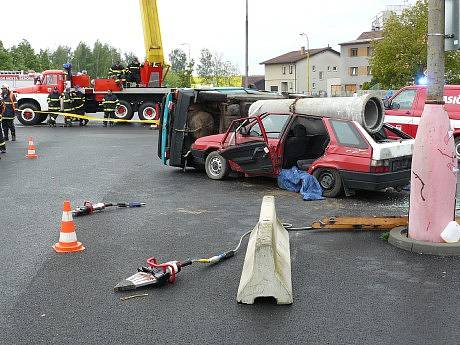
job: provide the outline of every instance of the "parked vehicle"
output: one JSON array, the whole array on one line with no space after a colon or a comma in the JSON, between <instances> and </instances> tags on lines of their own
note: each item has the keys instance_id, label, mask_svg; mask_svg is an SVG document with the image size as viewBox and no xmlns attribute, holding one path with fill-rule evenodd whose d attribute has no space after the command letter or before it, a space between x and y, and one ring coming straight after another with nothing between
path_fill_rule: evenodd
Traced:
<instances>
[{"instance_id":1,"label":"parked vehicle","mask_svg":"<svg viewBox=\"0 0 460 345\"><path fill-rule=\"evenodd\" d=\"M247 116L250 105L258 100L267 99L284 99L290 97L277 94L236 87L225 87L221 88L189 89L178 89L165 97L160 113L160 132L158 140L158 157L167 165L183 168L187 166L194 166L193 158L190 154L190 147L196 139L205 136L225 132L232 121L239 118Z\"/></svg>"},{"instance_id":2,"label":"parked vehicle","mask_svg":"<svg viewBox=\"0 0 460 345\"><path fill-rule=\"evenodd\" d=\"M404 132L415 138L417 130L424 107L427 91L427 86L406 86L400 90L392 97L384 103L385 107L385 122L393 125ZM449 116L454 133L456 154L460 159L460 85L446 85L444 88L444 96L445 106Z\"/></svg>"},{"instance_id":3,"label":"parked vehicle","mask_svg":"<svg viewBox=\"0 0 460 345\"><path fill-rule=\"evenodd\" d=\"M278 114L266 113L261 115L234 120L225 133L201 137L194 142L191 149L194 165L203 167L209 178L217 180L223 179L232 171L243 173L246 176L277 176L282 169L288 169L295 166L315 176L323 189L324 196L331 197L339 196L343 191L349 196L355 189L380 190L389 187L401 188L409 183L410 179L413 139L408 135L386 123L379 132L370 135L358 122L331 118L296 114Z\"/></svg>"}]
</instances>

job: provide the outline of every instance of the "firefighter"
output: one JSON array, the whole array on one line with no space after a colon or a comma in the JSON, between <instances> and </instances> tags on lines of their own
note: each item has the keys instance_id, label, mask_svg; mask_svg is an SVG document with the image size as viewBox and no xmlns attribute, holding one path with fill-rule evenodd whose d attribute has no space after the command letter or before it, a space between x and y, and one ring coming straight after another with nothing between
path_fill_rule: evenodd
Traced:
<instances>
[{"instance_id":1,"label":"firefighter","mask_svg":"<svg viewBox=\"0 0 460 345\"><path fill-rule=\"evenodd\" d=\"M102 103L104 111L104 119L111 118L113 118L116 109L119 104L118 98L113 94L111 90L108 90L107 94L103 99ZM104 127L107 127L107 121L104 121ZM109 125L112 126L114 122L109 122Z\"/></svg>"},{"instance_id":2,"label":"firefighter","mask_svg":"<svg viewBox=\"0 0 460 345\"><path fill-rule=\"evenodd\" d=\"M127 66L127 69L129 73L128 78L128 82L132 82L136 83L136 87L138 87L140 83L140 68L141 66L137 58L135 57L131 63Z\"/></svg>"},{"instance_id":3,"label":"firefighter","mask_svg":"<svg viewBox=\"0 0 460 345\"><path fill-rule=\"evenodd\" d=\"M71 113L74 111L73 104L72 93L70 89L71 88L66 88L65 92L62 93L61 97L63 101L63 112L66 113ZM64 119L65 123L64 127L71 127L72 125L72 118L66 115Z\"/></svg>"},{"instance_id":4,"label":"firefighter","mask_svg":"<svg viewBox=\"0 0 460 345\"><path fill-rule=\"evenodd\" d=\"M124 66L119 62L121 61L117 61L114 65L112 65L109 71L109 76L114 79L115 79L116 83L121 87L123 86L125 80L124 78L125 70Z\"/></svg>"},{"instance_id":5,"label":"firefighter","mask_svg":"<svg viewBox=\"0 0 460 345\"><path fill-rule=\"evenodd\" d=\"M72 93L73 105L74 110L75 114L80 115L84 115L85 113L85 96L80 87L78 86L77 85L75 92ZM88 123L88 119L79 119L79 124L80 126L84 126Z\"/></svg>"},{"instance_id":6,"label":"firefighter","mask_svg":"<svg viewBox=\"0 0 460 345\"><path fill-rule=\"evenodd\" d=\"M58 90L57 86L55 86L52 91L48 96L47 100L48 106L48 110L51 112L59 112L61 109L61 96ZM54 114L50 114L49 117L48 122L47 122L50 127L56 127L56 119L58 115Z\"/></svg>"},{"instance_id":7,"label":"firefighter","mask_svg":"<svg viewBox=\"0 0 460 345\"><path fill-rule=\"evenodd\" d=\"M0 153L6 153L6 145L3 136L3 132L1 122L2 124L2 115L4 111L5 107L4 103L1 97L0 98Z\"/></svg>"},{"instance_id":8,"label":"firefighter","mask_svg":"<svg viewBox=\"0 0 460 345\"><path fill-rule=\"evenodd\" d=\"M16 135L14 123L15 114L17 102L15 97L13 93L9 88L8 84L3 84L1 90L2 90L1 95L2 100L4 105L3 109L2 118L2 124L4 140L9 141L8 130L11 132L12 141L16 141Z\"/></svg>"}]
</instances>

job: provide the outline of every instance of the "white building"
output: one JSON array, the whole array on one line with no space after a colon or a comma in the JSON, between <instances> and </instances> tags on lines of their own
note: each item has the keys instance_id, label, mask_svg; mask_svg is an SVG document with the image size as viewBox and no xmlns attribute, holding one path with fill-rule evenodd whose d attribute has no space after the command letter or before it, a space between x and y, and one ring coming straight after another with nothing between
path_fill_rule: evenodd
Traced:
<instances>
[{"instance_id":1,"label":"white building","mask_svg":"<svg viewBox=\"0 0 460 345\"><path fill-rule=\"evenodd\" d=\"M265 90L278 92L301 93L316 95L330 95L340 90L340 61L340 53L329 47L306 50L303 46L300 51L293 51L268 60L261 63L265 65Z\"/></svg>"}]
</instances>

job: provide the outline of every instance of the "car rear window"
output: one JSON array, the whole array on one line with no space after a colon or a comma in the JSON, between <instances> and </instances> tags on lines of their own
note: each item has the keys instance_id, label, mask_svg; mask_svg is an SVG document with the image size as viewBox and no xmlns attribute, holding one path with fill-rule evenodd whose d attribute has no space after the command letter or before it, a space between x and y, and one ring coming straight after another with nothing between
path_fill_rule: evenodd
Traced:
<instances>
[{"instance_id":1,"label":"car rear window","mask_svg":"<svg viewBox=\"0 0 460 345\"><path fill-rule=\"evenodd\" d=\"M351 147L366 149L368 146L353 124L349 122L340 121L336 120L331 120L330 122L337 140L341 145Z\"/></svg>"}]
</instances>

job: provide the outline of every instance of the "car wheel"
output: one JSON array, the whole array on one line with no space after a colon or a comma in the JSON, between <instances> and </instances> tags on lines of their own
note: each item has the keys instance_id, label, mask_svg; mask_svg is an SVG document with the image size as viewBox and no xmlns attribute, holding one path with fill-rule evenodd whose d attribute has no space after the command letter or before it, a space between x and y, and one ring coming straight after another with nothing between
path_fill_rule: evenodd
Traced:
<instances>
[{"instance_id":1,"label":"car wheel","mask_svg":"<svg viewBox=\"0 0 460 345\"><path fill-rule=\"evenodd\" d=\"M23 103L18 107L17 116L18 120L24 125L35 125L41 123L43 120L43 116L42 114L38 114L37 111L39 111L39 107L32 103ZM46 114L44 118L46 119Z\"/></svg>"},{"instance_id":2,"label":"car wheel","mask_svg":"<svg viewBox=\"0 0 460 345\"><path fill-rule=\"evenodd\" d=\"M337 170L333 169L328 169L322 168L324 169L318 169L313 172L313 176L316 177L320 185L323 190L323 196L332 198L341 195L343 191L343 186L342 181L340 175Z\"/></svg>"},{"instance_id":3,"label":"car wheel","mask_svg":"<svg viewBox=\"0 0 460 345\"><path fill-rule=\"evenodd\" d=\"M458 160L460 160L460 136L456 136L458 137L455 137L455 152Z\"/></svg>"},{"instance_id":4,"label":"car wheel","mask_svg":"<svg viewBox=\"0 0 460 345\"><path fill-rule=\"evenodd\" d=\"M209 178L216 180L220 180L224 178L228 175L230 171L227 160L223 157L216 151L213 151L206 157L205 168L206 173Z\"/></svg>"}]
</instances>

